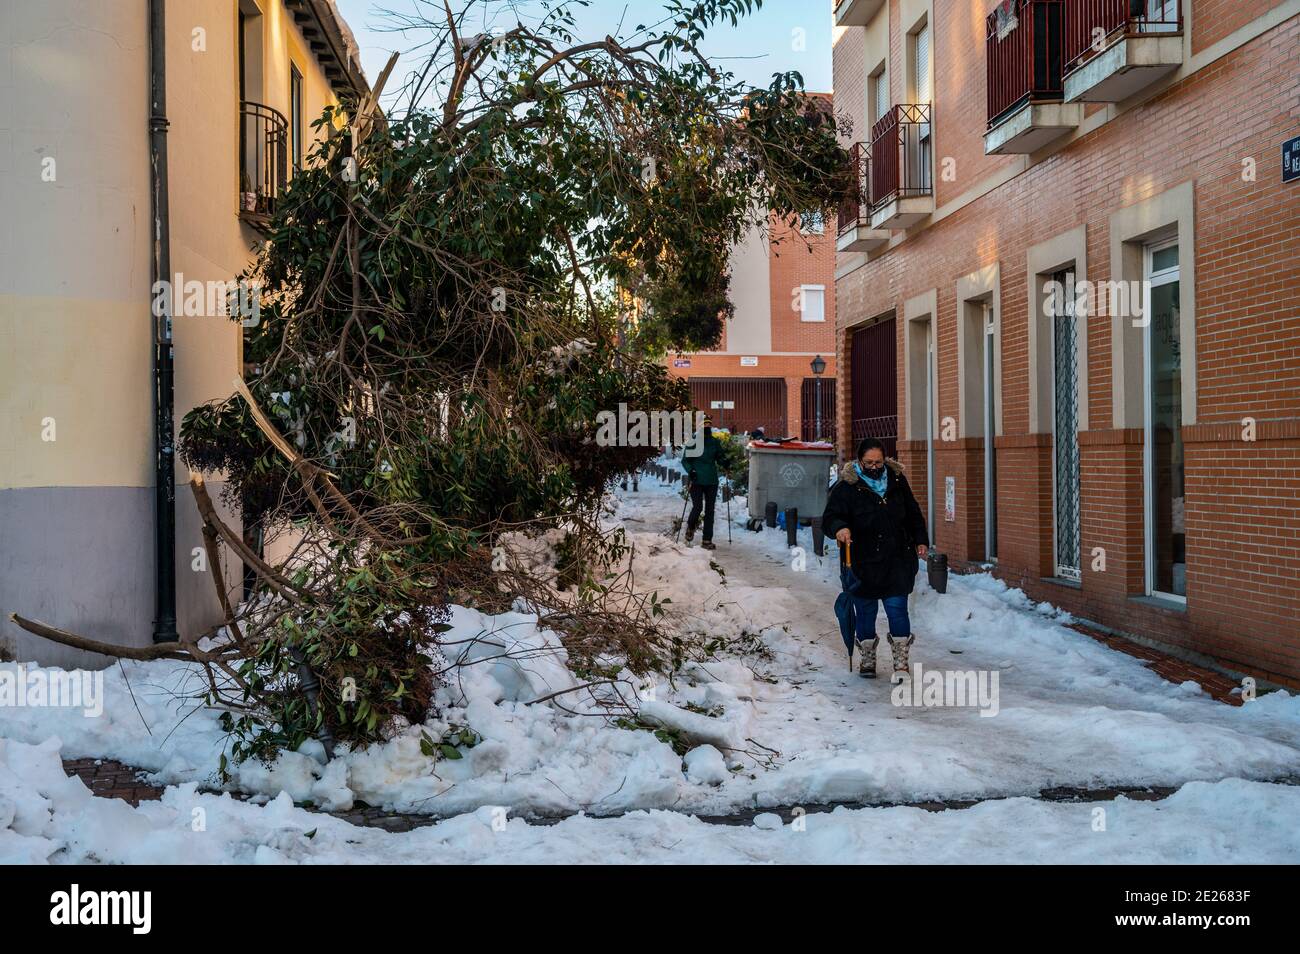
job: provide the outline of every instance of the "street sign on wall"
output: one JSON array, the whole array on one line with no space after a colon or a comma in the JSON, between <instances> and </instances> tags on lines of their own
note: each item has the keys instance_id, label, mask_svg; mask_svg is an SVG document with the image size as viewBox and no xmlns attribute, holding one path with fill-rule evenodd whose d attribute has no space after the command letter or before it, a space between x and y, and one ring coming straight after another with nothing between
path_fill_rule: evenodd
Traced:
<instances>
[{"instance_id":1,"label":"street sign on wall","mask_svg":"<svg viewBox=\"0 0 1300 954\"><path fill-rule=\"evenodd\" d=\"M1284 142L1281 147L1282 161L1282 181L1286 183L1300 180L1300 135Z\"/></svg>"},{"instance_id":2,"label":"street sign on wall","mask_svg":"<svg viewBox=\"0 0 1300 954\"><path fill-rule=\"evenodd\" d=\"M740 365L743 367L754 367L758 366L758 356L742 356L740 359Z\"/></svg>"}]
</instances>

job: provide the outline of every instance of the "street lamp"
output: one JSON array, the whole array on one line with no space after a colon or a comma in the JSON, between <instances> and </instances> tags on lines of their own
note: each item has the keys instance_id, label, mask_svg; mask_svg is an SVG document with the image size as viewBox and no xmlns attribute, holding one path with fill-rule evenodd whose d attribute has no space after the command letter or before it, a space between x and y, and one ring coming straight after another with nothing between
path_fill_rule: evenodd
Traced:
<instances>
[{"instance_id":1,"label":"street lamp","mask_svg":"<svg viewBox=\"0 0 1300 954\"><path fill-rule=\"evenodd\" d=\"M814 440L821 440L821 411L820 388L821 375L825 372L826 361L818 354L809 365L815 378L815 427Z\"/></svg>"}]
</instances>

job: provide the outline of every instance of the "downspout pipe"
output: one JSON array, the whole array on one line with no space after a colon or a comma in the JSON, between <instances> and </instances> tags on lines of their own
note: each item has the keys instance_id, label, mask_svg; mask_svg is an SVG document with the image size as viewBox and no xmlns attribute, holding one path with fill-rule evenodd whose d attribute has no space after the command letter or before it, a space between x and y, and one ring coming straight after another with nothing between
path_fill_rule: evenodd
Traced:
<instances>
[{"instance_id":1,"label":"downspout pipe","mask_svg":"<svg viewBox=\"0 0 1300 954\"><path fill-rule=\"evenodd\" d=\"M177 641L175 546L175 478L173 306L170 248L166 99L165 26L165 0L149 0L150 107L149 120L151 173L152 249L152 299L150 313L154 328L153 382L154 386L155 506L155 616L153 630L154 643Z\"/></svg>"}]
</instances>

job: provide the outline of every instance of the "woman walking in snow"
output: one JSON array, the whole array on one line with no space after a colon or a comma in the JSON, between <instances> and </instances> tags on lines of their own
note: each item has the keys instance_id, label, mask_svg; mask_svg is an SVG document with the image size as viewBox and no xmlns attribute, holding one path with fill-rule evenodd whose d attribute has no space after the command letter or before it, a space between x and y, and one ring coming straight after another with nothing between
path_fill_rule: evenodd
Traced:
<instances>
[{"instance_id":1,"label":"woman walking in snow","mask_svg":"<svg viewBox=\"0 0 1300 954\"><path fill-rule=\"evenodd\" d=\"M914 639L908 613L908 597L913 589L919 558L926 558L928 537L925 519L904 475L902 465L885 458L883 446L876 438L866 438L858 444L856 459L843 465L838 482L832 487L822 519L824 532L836 538L840 550L842 583L851 598L855 614L855 640L860 653L859 675L875 678L878 637L875 630L879 604L882 600L888 621L894 673L909 672L908 651Z\"/></svg>"}]
</instances>

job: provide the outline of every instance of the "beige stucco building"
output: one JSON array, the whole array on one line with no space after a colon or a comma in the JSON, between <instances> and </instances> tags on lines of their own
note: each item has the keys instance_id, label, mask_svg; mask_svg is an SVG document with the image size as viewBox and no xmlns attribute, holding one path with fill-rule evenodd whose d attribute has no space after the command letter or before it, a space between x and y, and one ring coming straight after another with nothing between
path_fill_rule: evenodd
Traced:
<instances>
[{"instance_id":1,"label":"beige stucco building","mask_svg":"<svg viewBox=\"0 0 1300 954\"><path fill-rule=\"evenodd\" d=\"M101 640L133 646L150 642L155 608L153 361L150 88L150 0L0 0L0 418L0 647L18 657L54 664L84 664L96 658L33 638L8 621L11 611ZM310 150L311 123L328 103L366 89L353 40L329 0L190 0L165 4L165 69L172 281L231 281L251 259L277 191ZM230 394L232 377L241 370L241 326L222 315L175 314L175 422L195 405ZM185 474L178 472L176 506L177 626L182 635L203 631L219 619L211 579L194 565L202 541Z\"/></svg>"}]
</instances>

